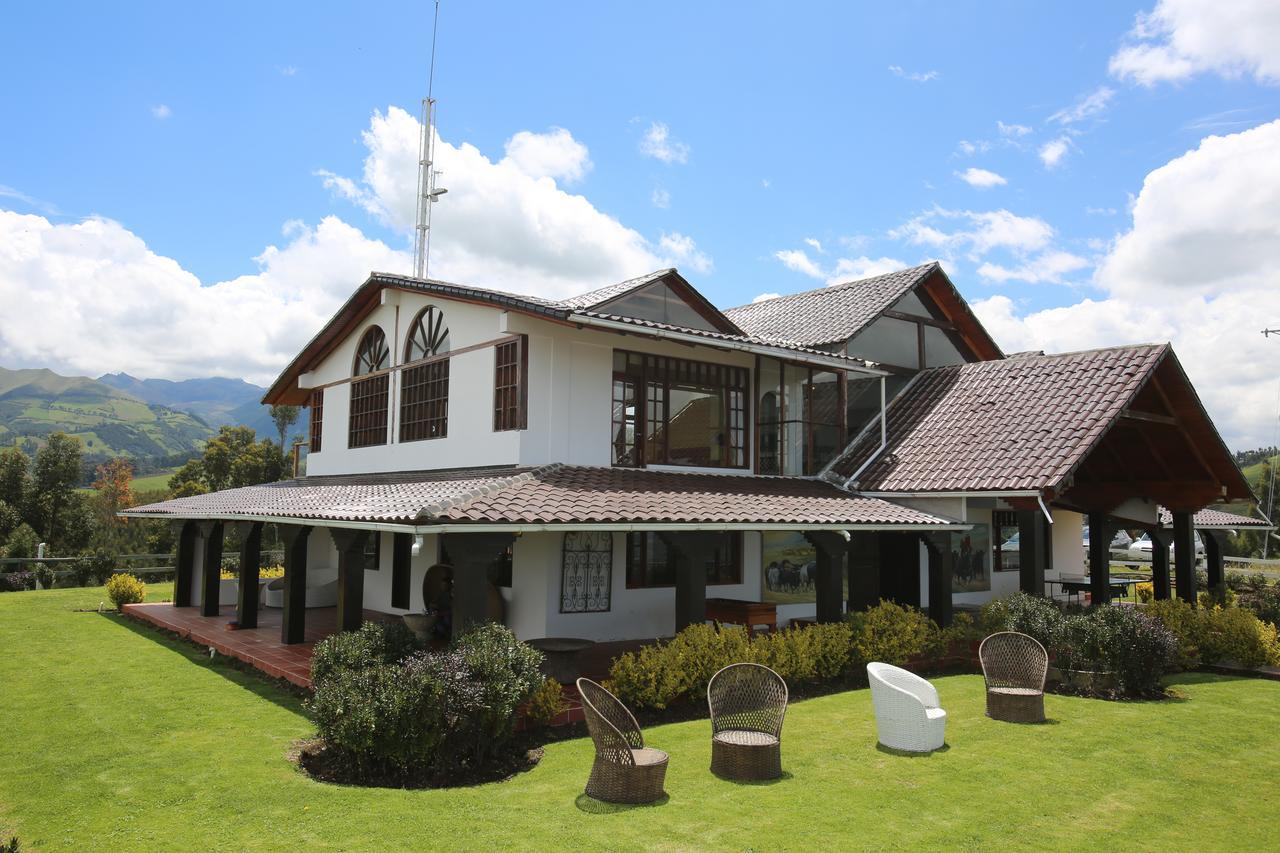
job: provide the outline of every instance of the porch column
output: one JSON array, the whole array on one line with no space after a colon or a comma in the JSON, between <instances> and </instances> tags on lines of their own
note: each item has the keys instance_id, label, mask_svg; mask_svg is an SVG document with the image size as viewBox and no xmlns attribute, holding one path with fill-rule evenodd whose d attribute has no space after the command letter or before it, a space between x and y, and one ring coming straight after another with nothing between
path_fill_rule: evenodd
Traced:
<instances>
[{"instance_id":1,"label":"porch column","mask_svg":"<svg viewBox=\"0 0 1280 853\"><path fill-rule=\"evenodd\" d=\"M175 566L174 607L188 607L192 605L192 590L196 539L198 530L196 522L192 521L176 522L177 548Z\"/></svg>"},{"instance_id":2,"label":"porch column","mask_svg":"<svg viewBox=\"0 0 1280 853\"><path fill-rule=\"evenodd\" d=\"M1197 601L1196 590L1194 529L1192 520L1193 514L1187 511L1173 511L1173 555L1177 596L1195 607Z\"/></svg>"},{"instance_id":3,"label":"porch column","mask_svg":"<svg viewBox=\"0 0 1280 853\"><path fill-rule=\"evenodd\" d=\"M857 531L851 533L851 540L848 546L849 576L849 612L864 611L876 605L880 597L879 575L880 571L879 534L871 531Z\"/></svg>"},{"instance_id":4,"label":"porch column","mask_svg":"<svg viewBox=\"0 0 1280 853\"><path fill-rule=\"evenodd\" d=\"M467 534L444 534L442 545L452 561L453 574L452 597L452 635L456 638L472 626L489 620L488 607L489 582L488 571L500 553L514 542L514 533L471 533Z\"/></svg>"},{"instance_id":5,"label":"porch column","mask_svg":"<svg viewBox=\"0 0 1280 853\"><path fill-rule=\"evenodd\" d=\"M1047 546L1042 513L1037 509L1018 510L1016 514L1019 534L1019 587L1022 592L1038 596L1045 596L1045 571L1047 563Z\"/></svg>"},{"instance_id":6,"label":"porch column","mask_svg":"<svg viewBox=\"0 0 1280 853\"><path fill-rule=\"evenodd\" d=\"M928 583L929 601L928 612L931 619L940 627L947 627L952 623L954 609L952 596L953 558L949 533L921 534L921 540L926 547L928 558Z\"/></svg>"},{"instance_id":7,"label":"porch column","mask_svg":"<svg viewBox=\"0 0 1280 853\"><path fill-rule=\"evenodd\" d=\"M675 632L679 631L692 624L703 624L706 620L706 567L714 558L715 550L722 540L718 533L692 532L683 532L678 534L664 533L659 534L670 552L678 554L682 558L676 561L675 602Z\"/></svg>"},{"instance_id":8,"label":"porch column","mask_svg":"<svg viewBox=\"0 0 1280 853\"><path fill-rule=\"evenodd\" d=\"M1152 528L1148 533L1152 546L1152 578L1154 598L1158 600L1167 600L1171 598L1171 589L1169 563L1169 536L1167 532L1158 528Z\"/></svg>"},{"instance_id":9,"label":"porch column","mask_svg":"<svg viewBox=\"0 0 1280 853\"><path fill-rule=\"evenodd\" d=\"M1225 578L1224 567L1223 542L1219 537L1223 534L1217 531L1205 530L1202 535L1206 553L1207 585L1209 590L1216 591L1223 585Z\"/></svg>"},{"instance_id":10,"label":"porch column","mask_svg":"<svg viewBox=\"0 0 1280 853\"><path fill-rule=\"evenodd\" d=\"M898 532L880 532L879 537L879 598L890 600L900 605L908 605L917 609L921 607L920 568L920 543L916 534Z\"/></svg>"},{"instance_id":11,"label":"porch column","mask_svg":"<svg viewBox=\"0 0 1280 853\"><path fill-rule=\"evenodd\" d=\"M237 621L240 628L257 628L258 620L261 533L263 526L261 522L239 524L241 540L237 605Z\"/></svg>"},{"instance_id":12,"label":"porch column","mask_svg":"<svg viewBox=\"0 0 1280 853\"><path fill-rule=\"evenodd\" d=\"M353 631L359 629L363 621L364 551L370 535L379 535L366 530L331 528L330 533L338 552L337 627L339 631Z\"/></svg>"},{"instance_id":13,"label":"porch column","mask_svg":"<svg viewBox=\"0 0 1280 853\"><path fill-rule=\"evenodd\" d=\"M217 616L219 612L219 603L221 564L223 548L223 521L204 521L199 524L204 540L204 547L202 569L201 616Z\"/></svg>"},{"instance_id":14,"label":"porch column","mask_svg":"<svg viewBox=\"0 0 1280 853\"><path fill-rule=\"evenodd\" d=\"M1111 594L1110 581L1110 560L1109 547L1113 531L1114 524L1105 512L1090 512L1087 517L1090 531L1090 542L1088 554L1089 564L1091 602L1096 606L1109 603Z\"/></svg>"},{"instance_id":15,"label":"porch column","mask_svg":"<svg viewBox=\"0 0 1280 853\"><path fill-rule=\"evenodd\" d=\"M281 524L278 528L284 547L284 587L282 619L282 644L293 644L305 642L305 615L308 539L312 530L310 526Z\"/></svg>"},{"instance_id":16,"label":"porch column","mask_svg":"<svg viewBox=\"0 0 1280 853\"><path fill-rule=\"evenodd\" d=\"M816 563L817 575L815 581L816 607L816 621L822 623L840 622L843 617L843 598L844 560L849 543L838 531L813 531L805 534L806 539L815 547L817 559Z\"/></svg>"},{"instance_id":17,"label":"porch column","mask_svg":"<svg viewBox=\"0 0 1280 853\"><path fill-rule=\"evenodd\" d=\"M393 608L411 609L411 571L413 535L409 533L402 533L398 532L394 534L393 545L391 595L391 604Z\"/></svg>"}]
</instances>

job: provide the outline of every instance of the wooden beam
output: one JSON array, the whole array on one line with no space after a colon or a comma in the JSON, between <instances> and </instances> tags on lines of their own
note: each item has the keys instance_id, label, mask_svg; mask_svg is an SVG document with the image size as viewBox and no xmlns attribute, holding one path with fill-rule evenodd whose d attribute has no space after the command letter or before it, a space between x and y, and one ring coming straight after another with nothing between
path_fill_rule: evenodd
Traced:
<instances>
[{"instance_id":1,"label":"wooden beam","mask_svg":"<svg viewBox=\"0 0 1280 853\"><path fill-rule=\"evenodd\" d=\"M920 541L925 545L927 553L929 602L928 609L929 617L941 628L949 627L953 620L953 553L951 549L950 533L925 533L920 535Z\"/></svg>"},{"instance_id":2,"label":"wooden beam","mask_svg":"<svg viewBox=\"0 0 1280 853\"><path fill-rule=\"evenodd\" d=\"M338 552L338 576L337 627L339 631L357 631L363 622L364 551L370 535L380 536L381 532L340 528L330 528L330 534Z\"/></svg>"},{"instance_id":3,"label":"wooden beam","mask_svg":"<svg viewBox=\"0 0 1280 853\"><path fill-rule=\"evenodd\" d=\"M1089 563L1091 603L1096 606L1109 603L1111 594L1109 571L1110 567L1109 545L1115 528L1114 522L1103 512L1089 512L1088 517L1090 540L1088 555Z\"/></svg>"},{"instance_id":4,"label":"wooden beam","mask_svg":"<svg viewBox=\"0 0 1280 853\"><path fill-rule=\"evenodd\" d=\"M843 587L845 559L848 543L837 531L815 531L806 533L805 537L814 547L817 553L817 576L815 582L816 608L816 620L821 623L840 622L843 618Z\"/></svg>"},{"instance_id":5,"label":"wooden beam","mask_svg":"<svg viewBox=\"0 0 1280 853\"><path fill-rule=\"evenodd\" d=\"M1225 578L1224 569L1223 543L1219 537L1222 535L1220 531L1204 530L1202 534L1206 555L1207 586L1210 591L1217 592L1223 586Z\"/></svg>"},{"instance_id":6,"label":"wooden beam","mask_svg":"<svg viewBox=\"0 0 1280 853\"><path fill-rule=\"evenodd\" d=\"M223 550L223 521L203 521L199 523L204 540L204 548L202 564L201 601L201 616L218 617L221 576L221 562Z\"/></svg>"},{"instance_id":7,"label":"wooden beam","mask_svg":"<svg viewBox=\"0 0 1280 853\"><path fill-rule=\"evenodd\" d=\"M1178 426L1180 422L1175 417L1133 409L1126 409L1121 412L1121 417L1126 419L1172 426Z\"/></svg>"},{"instance_id":8,"label":"wooden beam","mask_svg":"<svg viewBox=\"0 0 1280 853\"><path fill-rule=\"evenodd\" d=\"M676 564L675 600L675 632L693 624L703 624L706 620L706 567L714 558L715 551L722 540L719 533L703 532L658 533L670 552L680 556Z\"/></svg>"},{"instance_id":9,"label":"wooden beam","mask_svg":"<svg viewBox=\"0 0 1280 853\"><path fill-rule=\"evenodd\" d=\"M1041 521L1041 513L1038 507L1034 509L1020 509L1016 512L1019 534L1019 589L1025 593L1038 596L1045 595L1045 574L1048 550Z\"/></svg>"},{"instance_id":10,"label":"wooden beam","mask_svg":"<svg viewBox=\"0 0 1280 853\"><path fill-rule=\"evenodd\" d=\"M194 571L195 547L198 530L196 522L192 521L180 522L177 537L178 541L175 565L174 607L188 607L192 605L192 590Z\"/></svg>"},{"instance_id":11,"label":"wooden beam","mask_svg":"<svg viewBox=\"0 0 1280 853\"><path fill-rule=\"evenodd\" d=\"M1173 518L1173 552L1176 584L1178 597L1195 607L1197 603L1195 569L1195 555L1193 515L1190 511L1176 510L1172 512Z\"/></svg>"},{"instance_id":12,"label":"wooden beam","mask_svg":"<svg viewBox=\"0 0 1280 853\"><path fill-rule=\"evenodd\" d=\"M852 532L848 550L849 576L849 597L848 608L850 612L864 611L876 605L880 597L879 579L880 567L879 545L880 541L879 533L868 531Z\"/></svg>"},{"instance_id":13,"label":"wooden beam","mask_svg":"<svg viewBox=\"0 0 1280 853\"><path fill-rule=\"evenodd\" d=\"M1163 530L1158 528L1148 529L1148 534L1152 544L1152 576L1154 599L1159 600L1167 600L1171 598L1171 589L1169 559L1169 538Z\"/></svg>"},{"instance_id":14,"label":"wooden beam","mask_svg":"<svg viewBox=\"0 0 1280 853\"><path fill-rule=\"evenodd\" d=\"M928 318L893 310L886 310L882 312L882 316L905 321L923 324L950 331L958 331L956 325L951 322L937 320L930 317Z\"/></svg>"},{"instance_id":15,"label":"wooden beam","mask_svg":"<svg viewBox=\"0 0 1280 853\"><path fill-rule=\"evenodd\" d=\"M241 544L238 570L237 623L240 629L256 628L258 624L260 563L261 559L261 535L263 526L262 522L240 523Z\"/></svg>"},{"instance_id":16,"label":"wooden beam","mask_svg":"<svg viewBox=\"0 0 1280 853\"><path fill-rule=\"evenodd\" d=\"M283 644L295 644L305 642L305 618L308 540L313 527L299 525L279 524L278 528L284 547L284 585L281 638Z\"/></svg>"},{"instance_id":17,"label":"wooden beam","mask_svg":"<svg viewBox=\"0 0 1280 853\"><path fill-rule=\"evenodd\" d=\"M392 607L403 609L411 609L411 574L413 535L409 533L394 533L392 567L391 600Z\"/></svg>"},{"instance_id":18,"label":"wooden beam","mask_svg":"<svg viewBox=\"0 0 1280 853\"><path fill-rule=\"evenodd\" d=\"M1131 498L1146 498L1156 500L1168 508L1200 508L1219 499L1221 495L1220 483L1195 480L1135 480L1127 482L1093 483L1075 483L1064 497L1075 504L1093 509L1109 510Z\"/></svg>"}]
</instances>

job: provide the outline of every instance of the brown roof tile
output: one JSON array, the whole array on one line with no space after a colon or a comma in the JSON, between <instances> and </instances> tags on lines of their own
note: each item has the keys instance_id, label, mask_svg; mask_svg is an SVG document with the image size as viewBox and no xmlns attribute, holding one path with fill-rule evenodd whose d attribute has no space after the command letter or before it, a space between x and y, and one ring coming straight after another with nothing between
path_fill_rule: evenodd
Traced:
<instances>
[{"instance_id":1,"label":"brown roof tile","mask_svg":"<svg viewBox=\"0 0 1280 853\"><path fill-rule=\"evenodd\" d=\"M1209 508L1204 508L1193 514L1193 527L1205 529L1266 528L1273 527L1268 522L1261 518L1235 514ZM1159 522L1162 527L1172 527L1173 523L1172 512L1164 507L1159 507Z\"/></svg>"}]
</instances>

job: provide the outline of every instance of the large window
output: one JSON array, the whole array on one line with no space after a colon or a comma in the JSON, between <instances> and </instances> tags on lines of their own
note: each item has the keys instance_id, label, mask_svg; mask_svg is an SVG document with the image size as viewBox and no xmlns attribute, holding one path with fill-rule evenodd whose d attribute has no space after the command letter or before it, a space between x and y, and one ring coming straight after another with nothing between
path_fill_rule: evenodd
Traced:
<instances>
[{"instance_id":1,"label":"large window","mask_svg":"<svg viewBox=\"0 0 1280 853\"><path fill-rule=\"evenodd\" d=\"M317 453L321 451L324 389L320 388L312 391L309 402L310 414L310 422L309 426L310 438L308 449L308 453Z\"/></svg>"},{"instance_id":2,"label":"large window","mask_svg":"<svg viewBox=\"0 0 1280 853\"><path fill-rule=\"evenodd\" d=\"M400 441L407 442L447 436L449 383L449 331L444 322L443 313L430 306L421 311L410 326L405 346L405 368L401 376Z\"/></svg>"},{"instance_id":3,"label":"large window","mask_svg":"<svg viewBox=\"0 0 1280 853\"><path fill-rule=\"evenodd\" d=\"M654 532L628 533L627 566L627 588L669 587L675 584L677 567L684 556L677 551L669 548L665 537L673 537L677 542L683 534L675 533L661 535ZM707 585L739 584L742 580L741 533L729 531L720 534L718 546L705 566Z\"/></svg>"},{"instance_id":4,"label":"large window","mask_svg":"<svg viewBox=\"0 0 1280 853\"><path fill-rule=\"evenodd\" d=\"M613 545L612 534L606 531L583 531L564 534L562 557L562 585L560 613L601 612L610 610Z\"/></svg>"},{"instance_id":5,"label":"large window","mask_svg":"<svg viewBox=\"0 0 1280 853\"><path fill-rule=\"evenodd\" d=\"M759 400L757 408L759 442L757 467L758 473L794 475L816 473L842 450L846 443L846 381L844 372L815 369L763 358L758 361Z\"/></svg>"},{"instance_id":6,"label":"large window","mask_svg":"<svg viewBox=\"0 0 1280 853\"><path fill-rule=\"evenodd\" d=\"M653 321L679 327L717 331L717 327L692 306L678 293L663 282L655 282L596 308L598 312Z\"/></svg>"},{"instance_id":7,"label":"large window","mask_svg":"<svg viewBox=\"0 0 1280 853\"><path fill-rule=\"evenodd\" d=\"M365 333L358 347L353 367L349 420L349 447L354 448L387 444L389 387L389 374L385 372L390 366L390 353L382 330L375 325Z\"/></svg>"},{"instance_id":8,"label":"large window","mask_svg":"<svg viewBox=\"0 0 1280 853\"><path fill-rule=\"evenodd\" d=\"M527 428L527 337L521 336L496 346L495 359L494 426L494 431L521 430Z\"/></svg>"},{"instance_id":9,"label":"large window","mask_svg":"<svg viewBox=\"0 0 1280 853\"><path fill-rule=\"evenodd\" d=\"M655 464L701 467L746 468L748 376L747 369L682 359L615 351L612 404L613 465L632 467Z\"/></svg>"}]
</instances>

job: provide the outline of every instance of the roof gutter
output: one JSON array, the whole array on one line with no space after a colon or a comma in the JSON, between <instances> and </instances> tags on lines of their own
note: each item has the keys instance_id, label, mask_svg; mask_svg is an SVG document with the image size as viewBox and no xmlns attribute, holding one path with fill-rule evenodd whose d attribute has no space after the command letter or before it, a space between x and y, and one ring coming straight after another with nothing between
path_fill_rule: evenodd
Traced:
<instances>
[{"instance_id":1,"label":"roof gutter","mask_svg":"<svg viewBox=\"0 0 1280 853\"><path fill-rule=\"evenodd\" d=\"M570 313L568 320L579 325L673 341L684 344L734 350L775 358L786 361L798 362L875 376L887 376L886 371L853 362L848 359L747 342L706 337L672 330L652 328L574 313Z\"/></svg>"}]
</instances>

